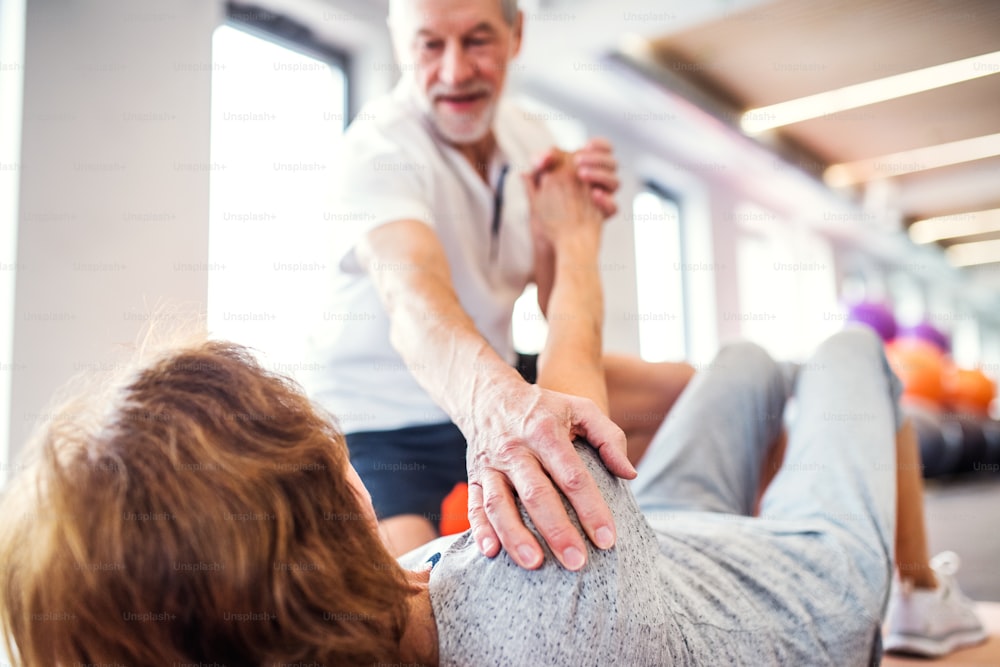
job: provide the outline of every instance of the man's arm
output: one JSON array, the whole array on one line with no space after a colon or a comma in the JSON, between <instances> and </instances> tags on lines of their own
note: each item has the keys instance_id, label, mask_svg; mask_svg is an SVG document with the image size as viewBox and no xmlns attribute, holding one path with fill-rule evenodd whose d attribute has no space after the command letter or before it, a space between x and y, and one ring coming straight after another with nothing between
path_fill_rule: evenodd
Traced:
<instances>
[{"instance_id":1,"label":"man's arm","mask_svg":"<svg viewBox=\"0 0 1000 667\"><path fill-rule=\"evenodd\" d=\"M501 359L477 330L455 294L445 253L432 228L417 220L402 220L379 226L364 237L356 249L363 266L367 267L390 319L390 338L417 380L456 422L469 444L470 521L479 549L489 557L497 554L501 544L521 567L539 567L543 555L536 539L521 521L514 499L515 492L548 545L566 568L582 568L586 551L581 537L570 522L555 487L560 489L580 511L580 521L591 540L600 548L612 547L615 537L613 519L594 481L573 448L572 437L582 435L600 449L603 462L613 473L630 478L636 474L626 457L624 434L591 401L550 391L524 382L512 367Z\"/></svg>"}]
</instances>

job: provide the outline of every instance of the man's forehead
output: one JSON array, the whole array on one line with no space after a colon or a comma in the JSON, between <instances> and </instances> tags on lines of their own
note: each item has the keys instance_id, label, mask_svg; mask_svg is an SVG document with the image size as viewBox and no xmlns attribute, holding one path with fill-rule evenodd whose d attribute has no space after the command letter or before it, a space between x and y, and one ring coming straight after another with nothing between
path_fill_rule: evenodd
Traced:
<instances>
[{"instance_id":1,"label":"man's forehead","mask_svg":"<svg viewBox=\"0 0 1000 667\"><path fill-rule=\"evenodd\" d=\"M390 0L389 9L389 24L395 30L404 29L410 32L469 31L484 27L499 28L505 24L500 0Z\"/></svg>"}]
</instances>

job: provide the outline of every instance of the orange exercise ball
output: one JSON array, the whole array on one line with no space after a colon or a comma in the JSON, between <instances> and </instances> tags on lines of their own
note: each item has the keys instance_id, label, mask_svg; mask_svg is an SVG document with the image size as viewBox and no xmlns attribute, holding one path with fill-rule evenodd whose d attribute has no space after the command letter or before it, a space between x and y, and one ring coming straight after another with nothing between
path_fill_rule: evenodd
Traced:
<instances>
[{"instance_id":1,"label":"orange exercise ball","mask_svg":"<svg viewBox=\"0 0 1000 667\"><path fill-rule=\"evenodd\" d=\"M460 533L470 528L468 517L468 485L464 482L459 482L442 502L441 511L441 518L439 527L441 536Z\"/></svg>"},{"instance_id":2,"label":"orange exercise ball","mask_svg":"<svg viewBox=\"0 0 1000 667\"><path fill-rule=\"evenodd\" d=\"M951 408L957 412L984 418L989 416L989 408L996 395L996 387L993 381L980 370L976 369L956 368L946 375L945 385L947 401Z\"/></svg>"},{"instance_id":3,"label":"orange exercise ball","mask_svg":"<svg viewBox=\"0 0 1000 667\"><path fill-rule=\"evenodd\" d=\"M945 400L944 375L949 362L939 347L927 341L907 338L897 339L886 345L886 353L893 370L903 383L903 398L936 408L942 408Z\"/></svg>"}]
</instances>

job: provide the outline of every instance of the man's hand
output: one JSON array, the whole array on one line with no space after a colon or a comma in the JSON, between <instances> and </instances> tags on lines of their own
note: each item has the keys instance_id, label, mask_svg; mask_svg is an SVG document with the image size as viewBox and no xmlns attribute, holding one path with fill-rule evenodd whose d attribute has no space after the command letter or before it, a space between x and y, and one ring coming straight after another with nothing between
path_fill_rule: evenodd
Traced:
<instances>
[{"instance_id":1,"label":"man's hand","mask_svg":"<svg viewBox=\"0 0 1000 667\"><path fill-rule=\"evenodd\" d=\"M581 180L574 169L573 155L555 150L547 161L548 168L538 174L526 174L522 176L530 207L531 227L537 243L541 241L557 252L560 243L584 238L595 243L599 243L604 214L589 195L590 186Z\"/></svg>"},{"instance_id":2,"label":"man's hand","mask_svg":"<svg viewBox=\"0 0 1000 667\"><path fill-rule=\"evenodd\" d=\"M620 183L617 174L617 162L613 155L612 145L604 138L593 138L580 149L570 154L578 177L589 187L592 200L607 220L617 212L615 196ZM542 173L554 167L562 152L553 147L537 158L530 173L533 179L537 184Z\"/></svg>"},{"instance_id":3,"label":"man's hand","mask_svg":"<svg viewBox=\"0 0 1000 667\"><path fill-rule=\"evenodd\" d=\"M516 495L553 553L566 569L579 570L586 562L586 545L567 515L556 488L562 491L573 507L587 536L598 548L609 549L616 540L613 518L598 488L575 449L572 440L582 435L597 451L611 473L630 480L637 474L627 458L624 433L589 400L524 384L514 390L494 386L484 388L489 394L481 404L489 409L470 417L469 431L469 516L473 536L483 554L493 558L502 546L520 567L535 569L543 563L543 552L534 536L523 524L515 500Z\"/></svg>"}]
</instances>

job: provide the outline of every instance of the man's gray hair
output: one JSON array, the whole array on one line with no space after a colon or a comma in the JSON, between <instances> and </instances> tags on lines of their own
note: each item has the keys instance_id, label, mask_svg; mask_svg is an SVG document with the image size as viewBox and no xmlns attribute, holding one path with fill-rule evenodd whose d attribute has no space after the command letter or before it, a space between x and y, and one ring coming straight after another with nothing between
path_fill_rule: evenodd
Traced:
<instances>
[{"instance_id":1,"label":"man's gray hair","mask_svg":"<svg viewBox=\"0 0 1000 667\"><path fill-rule=\"evenodd\" d=\"M502 14L504 20L508 25L513 26L517 18L519 9L518 4L518 0L499 0ZM398 3L405 0L389 0L389 19L391 24L393 15L397 12Z\"/></svg>"}]
</instances>

